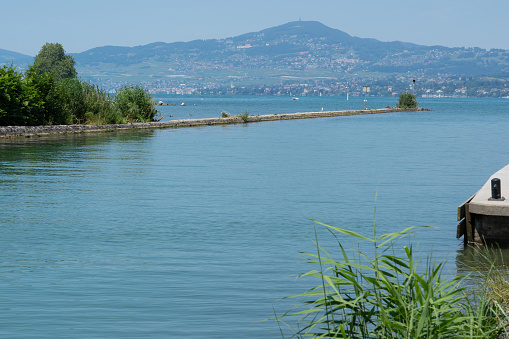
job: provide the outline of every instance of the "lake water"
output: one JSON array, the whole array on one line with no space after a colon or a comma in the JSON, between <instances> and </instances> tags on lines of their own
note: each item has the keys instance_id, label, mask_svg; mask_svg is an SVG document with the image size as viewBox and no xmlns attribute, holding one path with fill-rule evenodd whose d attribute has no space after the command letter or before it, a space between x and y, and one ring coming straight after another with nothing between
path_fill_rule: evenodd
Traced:
<instances>
[{"instance_id":1,"label":"lake water","mask_svg":"<svg viewBox=\"0 0 509 339\"><path fill-rule=\"evenodd\" d=\"M433 111L270 122L236 125L0 140L0 338L278 338L279 330L273 322L256 322L273 316L273 307L280 315L292 303L276 300L308 289L310 281L296 280L294 275L311 269L299 251L313 252L314 224L309 218L371 236L375 219L378 234L400 230L412 225L430 225L438 227L420 229L414 239L425 254L431 246L439 260L447 260L446 271L456 274L457 260L463 256L462 241L455 239L457 207L480 188L491 174L509 163L507 132L509 125L509 99L419 99L419 104ZM186 101L187 106L161 107L163 118L216 117L224 110L234 115L250 110L251 115L323 110L362 109L364 98L305 97L295 102L286 97L156 96L167 103ZM368 109L394 105L397 98L368 98ZM319 241L326 247L334 242L319 228ZM345 239L347 248L358 245Z\"/></svg>"}]
</instances>

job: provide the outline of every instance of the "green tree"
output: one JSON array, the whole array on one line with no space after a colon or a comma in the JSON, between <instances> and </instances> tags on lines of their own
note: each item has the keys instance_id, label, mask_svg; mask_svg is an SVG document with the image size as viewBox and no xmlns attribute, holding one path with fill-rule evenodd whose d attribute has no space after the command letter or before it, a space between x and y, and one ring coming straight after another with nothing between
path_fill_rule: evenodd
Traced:
<instances>
[{"instance_id":1,"label":"green tree","mask_svg":"<svg viewBox=\"0 0 509 339\"><path fill-rule=\"evenodd\" d=\"M61 79L72 78L76 77L77 73L75 67L75 61L73 57L69 55L66 55L62 45L58 43L46 43L35 57L33 66L36 71L41 74L46 73L51 73L57 81Z\"/></svg>"},{"instance_id":2,"label":"green tree","mask_svg":"<svg viewBox=\"0 0 509 339\"><path fill-rule=\"evenodd\" d=\"M24 77L22 73L18 71L12 66L4 65L0 70L0 125L18 125L22 126L29 125L33 125L42 122L44 107L44 102L41 95L39 86L35 84L32 78L28 77Z\"/></svg>"},{"instance_id":3,"label":"green tree","mask_svg":"<svg viewBox=\"0 0 509 339\"><path fill-rule=\"evenodd\" d=\"M25 73L24 79L26 91L30 90L35 93L43 103L42 110L35 112L36 114L30 117L30 124L35 125L39 125L68 124L72 123L72 116L71 112L68 108L68 101L66 95L68 91L64 86L63 81L56 81L51 73L44 73L40 74L35 70L33 66L29 66L29 68Z\"/></svg>"},{"instance_id":4,"label":"green tree","mask_svg":"<svg viewBox=\"0 0 509 339\"><path fill-rule=\"evenodd\" d=\"M22 102L23 88L22 74L18 72L11 66L4 65L0 70L0 125L13 125L16 121L22 117L21 106Z\"/></svg>"},{"instance_id":5,"label":"green tree","mask_svg":"<svg viewBox=\"0 0 509 339\"><path fill-rule=\"evenodd\" d=\"M417 107L418 103L415 95L408 92L406 92L401 94L400 93L398 107L403 108L413 108Z\"/></svg>"},{"instance_id":6,"label":"green tree","mask_svg":"<svg viewBox=\"0 0 509 339\"><path fill-rule=\"evenodd\" d=\"M67 124L72 122L72 117L67 107L66 101L64 96L67 91L60 83L55 81L53 75L49 73L45 73L39 74L31 65L25 73L18 71L12 66L4 65L0 70L0 125L4 126L9 125L19 126L34 125Z\"/></svg>"}]
</instances>

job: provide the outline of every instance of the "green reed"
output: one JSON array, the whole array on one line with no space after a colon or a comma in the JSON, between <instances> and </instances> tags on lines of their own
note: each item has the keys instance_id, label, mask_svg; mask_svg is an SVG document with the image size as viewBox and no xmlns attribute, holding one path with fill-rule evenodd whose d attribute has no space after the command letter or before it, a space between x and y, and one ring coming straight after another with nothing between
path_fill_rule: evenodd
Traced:
<instances>
[{"instance_id":1,"label":"green reed","mask_svg":"<svg viewBox=\"0 0 509 339\"><path fill-rule=\"evenodd\" d=\"M106 91L95 85L76 79L65 79L58 82L61 89L61 96L59 100L64 103L66 108L74 123L93 124L106 124L123 123L125 122L119 110L115 106L113 98L108 95Z\"/></svg>"},{"instance_id":2,"label":"green reed","mask_svg":"<svg viewBox=\"0 0 509 339\"><path fill-rule=\"evenodd\" d=\"M370 238L349 230L331 226L314 221L328 230L338 243L337 259L319 244L315 231L317 253L304 253L316 269L300 275L317 279L317 285L304 293L288 297L300 300L294 307L283 315L274 317L278 324L288 326L293 332L292 337L303 338L497 338L504 330L503 321L506 315L505 310L499 302L486 293L480 294L473 298L468 296L469 292L462 284L465 277L442 278L443 263L439 263L430 253L424 261L420 260L415 256L411 245L403 247L403 255L396 255L395 245L399 239L415 232L415 227L410 227L400 232L390 233L378 237L374 226L374 236ZM353 240L370 243L373 248L374 256L369 256L359 250L353 250L353 255L348 255L342 243Z\"/></svg>"},{"instance_id":3,"label":"green reed","mask_svg":"<svg viewBox=\"0 0 509 339\"><path fill-rule=\"evenodd\" d=\"M118 90L115 96L115 105L122 115L124 117L130 122L146 122L153 121L157 112L154 107L152 96L141 86L124 86Z\"/></svg>"},{"instance_id":4,"label":"green reed","mask_svg":"<svg viewBox=\"0 0 509 339\"><path fill-rule=\"evenodd\" d=\"M506 262L508 258L509 252L500 248L497 244L474 245L466 249L466 255L460 262L462 266L472 273L464 278L469 284L474 287L475 293L487 295L505 308L509 308L509 267Z\"/></svg>"}]
</instances>

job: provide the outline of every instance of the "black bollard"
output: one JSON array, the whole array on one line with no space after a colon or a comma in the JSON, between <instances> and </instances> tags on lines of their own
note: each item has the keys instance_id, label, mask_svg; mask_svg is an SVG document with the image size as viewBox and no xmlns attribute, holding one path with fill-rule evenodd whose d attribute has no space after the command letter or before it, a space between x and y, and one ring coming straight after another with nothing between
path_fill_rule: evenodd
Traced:
<instances>
[{"instance_id":1,"label":"black bollard","mask_svg":"<svg viewBox=\"0 0 509 339\"><path fill-rule=\"evenodd\" d=\"M501 199L501 182L499 178L493 178L491 181L491 190L492 194L491 198L494 199L498 200Z\"/></svg>"}]
</instances>

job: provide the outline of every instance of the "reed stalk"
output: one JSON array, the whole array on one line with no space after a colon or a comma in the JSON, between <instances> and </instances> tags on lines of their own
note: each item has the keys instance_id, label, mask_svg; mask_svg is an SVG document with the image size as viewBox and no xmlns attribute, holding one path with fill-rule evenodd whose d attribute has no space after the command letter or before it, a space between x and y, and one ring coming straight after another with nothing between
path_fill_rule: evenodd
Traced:
<instances>
[{"instance_id":1,"label":"reed stalk","mask_svg":"<svg viewBox=\"0 0 509 339\"><path fill-rule=\"evenodd\" d=\"M327 229L337 242L339 255L333 256L320 245L315 231L316 253L304 253L315 269L300 275L317 279L319 284L304 293L287 297L300 300L292 309L280 316L274 318L278 324L289 326L295 338L498 338L504 331L505 310L500 300L487 293L481 293L472 298L472 293L463 285L465 277L457 276L445 279L443 273L444 263L436 260L431 251L423 262L415 256L412 245L402 247L402 255L398 255L395 246L398 240L415 232L417 227L410 227L399 232L384 234L377 237L375 225L372 239L355 232L314 221L318 225ZM359 250L353 250L353 255L348 255L344 247L343 242L353 243L351 239L372 244L374 256L369 256Z\"/></svg>"}]
</instances>

